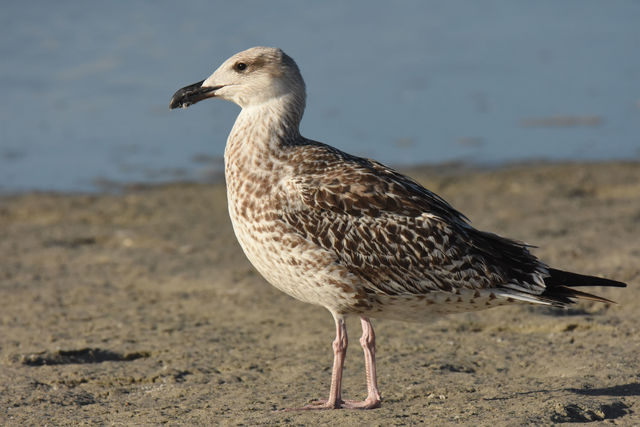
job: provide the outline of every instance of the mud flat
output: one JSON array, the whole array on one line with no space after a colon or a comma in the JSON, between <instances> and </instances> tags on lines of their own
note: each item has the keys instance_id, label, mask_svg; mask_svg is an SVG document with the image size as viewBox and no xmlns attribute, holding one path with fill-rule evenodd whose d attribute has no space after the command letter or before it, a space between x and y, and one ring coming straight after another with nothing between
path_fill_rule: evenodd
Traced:
<instances>
[{"instance_id":1,"label":"mud flat","mask_svg":"<svg viewBox=\"0 0 640 427\"><path fill-rule=\"evenodd\" d=\"M489 170L452 170L448 167L415 169L410 173L468 215L475 226L540 246L534 250L543 260L560 268L609 277L630 283L627 289L595 289L598 294L620 302L616 306L584 302L567 311L523 305L452 316L419 324L377 321L379 382L383 396L383 408L371 411L278 412L273 410L301 405L328 393L334 320L323 308L306 305L279 293L260 278L245 259L231 231L223 185L174 184L157 187L131 187L118 194L70 195L39 193L0 197L0 425L73 425L84 424L131 425L263 425L414 425L422 422L435 425L533 425L604 420L614 425L640 425L640 163L625 163L518 165ZM366 392L357 318L350 321L351 345L346 366L344 392L347 398L363 398Z\"/></svg>"}]
</instances>

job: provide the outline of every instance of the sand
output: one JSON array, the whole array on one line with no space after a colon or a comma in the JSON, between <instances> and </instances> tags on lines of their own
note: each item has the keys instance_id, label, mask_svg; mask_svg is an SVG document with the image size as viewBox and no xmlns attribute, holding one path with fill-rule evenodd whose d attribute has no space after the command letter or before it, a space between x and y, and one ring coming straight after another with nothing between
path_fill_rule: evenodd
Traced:
<instances>
[{"instance_id":1,"label":"sand","mask_svg":"<svg viewBox=\"0 0 640 427\"><path fill-rule=\"evenodd\" d=\"M420 324L375 320L382 408L370 411L274 412L328 395L334 331L332 316L324 309L298 302L272 288L252 269L235 240L226 211L224 185L179 183L154 187L130 187L117 194L73 195L38 193L0 197L0 425L213 425L416 425L533 425L606 420L613 425L640 425L640 163L627 163L519 165L489 170L447 167L417 169L409 172L469 216L475 226L537 245L535 253L548 263L559 268L614 278L630 283L627 289L596 289L597 293L620 303L611 305L583 302L568 311L523 305L450 316ZM366 393L358 319L348 321L351 343L346 363L344 396L363 399Z\"/></svg>"}]
</instances>

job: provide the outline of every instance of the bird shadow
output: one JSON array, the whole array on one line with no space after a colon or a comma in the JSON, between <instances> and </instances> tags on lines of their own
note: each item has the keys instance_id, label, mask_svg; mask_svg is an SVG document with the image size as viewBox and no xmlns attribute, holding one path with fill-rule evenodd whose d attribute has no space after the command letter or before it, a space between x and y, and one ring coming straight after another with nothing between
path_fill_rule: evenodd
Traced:
<instances>
[{"instance_id":1,"label":"bird shadow","mask_svg":"<svg viewBox=\"0 0 640 427\"><path fill-rule=\"evenodd\" d=\"M590 396L616 396L620 397L625 396L640 396L640 383L631 383L627 384L619 385L609 387L597 388L584 388L580 389L574 388L569 388L564 390L578 394Z\"/></svg>"},{"instance_id":2,"label":"bird shadow","mask_svg":"<svg viewBox=\"0 0 640 427\"><path fill-rule=\"evenodd\" d=\"M588 396L614 396L618 397L629 396L640 396L640 383L637 382L620 385L598 388L569 388L547 389L532 390L514 393L513 395L500 397L484 398L484 400L509 400L521 396L554 392L559 392L563 391Z\"/></svg>"},{"instance_id":3,"label":"bird shadow","mask_svg":"<svg viewBox=\"0 0 640 427\"><path fill-rule=\"evenodd\" d=\"M551 416L551 420L555 423L563 423L567 422L580 423L595 421L601 421L623 417L633 412L631 408L621 400L611 402L587 403L565 403L560 405ZM614 386L598 388L565 388L533 390L515 393L510 396L487 398L483 400L508 400L524 396L531 395L555 392L568 392L585 396L613 396L617 397L634 396L640 396L640 383L630 383Z\"/></svg>"}]
</instances>

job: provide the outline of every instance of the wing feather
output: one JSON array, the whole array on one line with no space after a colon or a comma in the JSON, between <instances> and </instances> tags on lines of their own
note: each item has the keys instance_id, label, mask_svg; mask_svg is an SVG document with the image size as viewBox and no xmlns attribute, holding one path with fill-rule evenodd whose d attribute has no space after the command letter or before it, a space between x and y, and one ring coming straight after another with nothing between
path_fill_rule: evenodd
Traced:
<instances>
[{"instance_id":1,"label":"wing feather","mask_svg":"<svg viewBox=\"0 0 640 427\"><path fill-rule=\"evenodd\" d=\"M377 162L349 155L324 144L309 141L296 161L297 169L285 187L289 189L289 206L285 209L281 219L303 236L336 256L336 260L367 283L366 292L389 295L423 294L434 291L454 291L458 289L478 289L499 288L538 295L545 291L544 279L547 267L536 259L524 244L473 229L467 218L438 196L411 179Z\"/></svg>"}]
</instances>

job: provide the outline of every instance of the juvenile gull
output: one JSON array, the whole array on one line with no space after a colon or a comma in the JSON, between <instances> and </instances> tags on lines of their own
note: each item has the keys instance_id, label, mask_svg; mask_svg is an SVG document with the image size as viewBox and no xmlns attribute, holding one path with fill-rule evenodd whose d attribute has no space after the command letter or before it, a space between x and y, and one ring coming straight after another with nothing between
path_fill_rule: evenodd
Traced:
<instances>
[{"instance_id":1,"label":"juvenile gull","mask_svg":"<svg viewBox=\"0 0 640 427\"><path fill-rule=\"evenodd\" d=\"M466 217L441 198L411 179L378 162L350 155L337 149L301 136L299 126L305 107L305 85L296 63L279 48L255 47L230 57L207 79L176 91L170 103L170 108L186 107L207 98L217 97L237 103L242 109L228 138L224 157L229 212L237 239L251 263L273 286L302 301L327 307L335 319L337 337L333 343L334 359L329 397L298 409L377 408L381 399L376 380L375 337L370 318L384 318L422 322L435 315L476 310L512 303L522 302L564 307L578 297L606 303L610 300L570 288L577 286L627 286L620 282L552 269L532 255L526 244L474 229ZM368 394L364 401L343 400L341 393L342 370L347 347L345 319L348 315L360 315L363 333L360 342L364 351Z\"/></svg>"}]
</instances>

